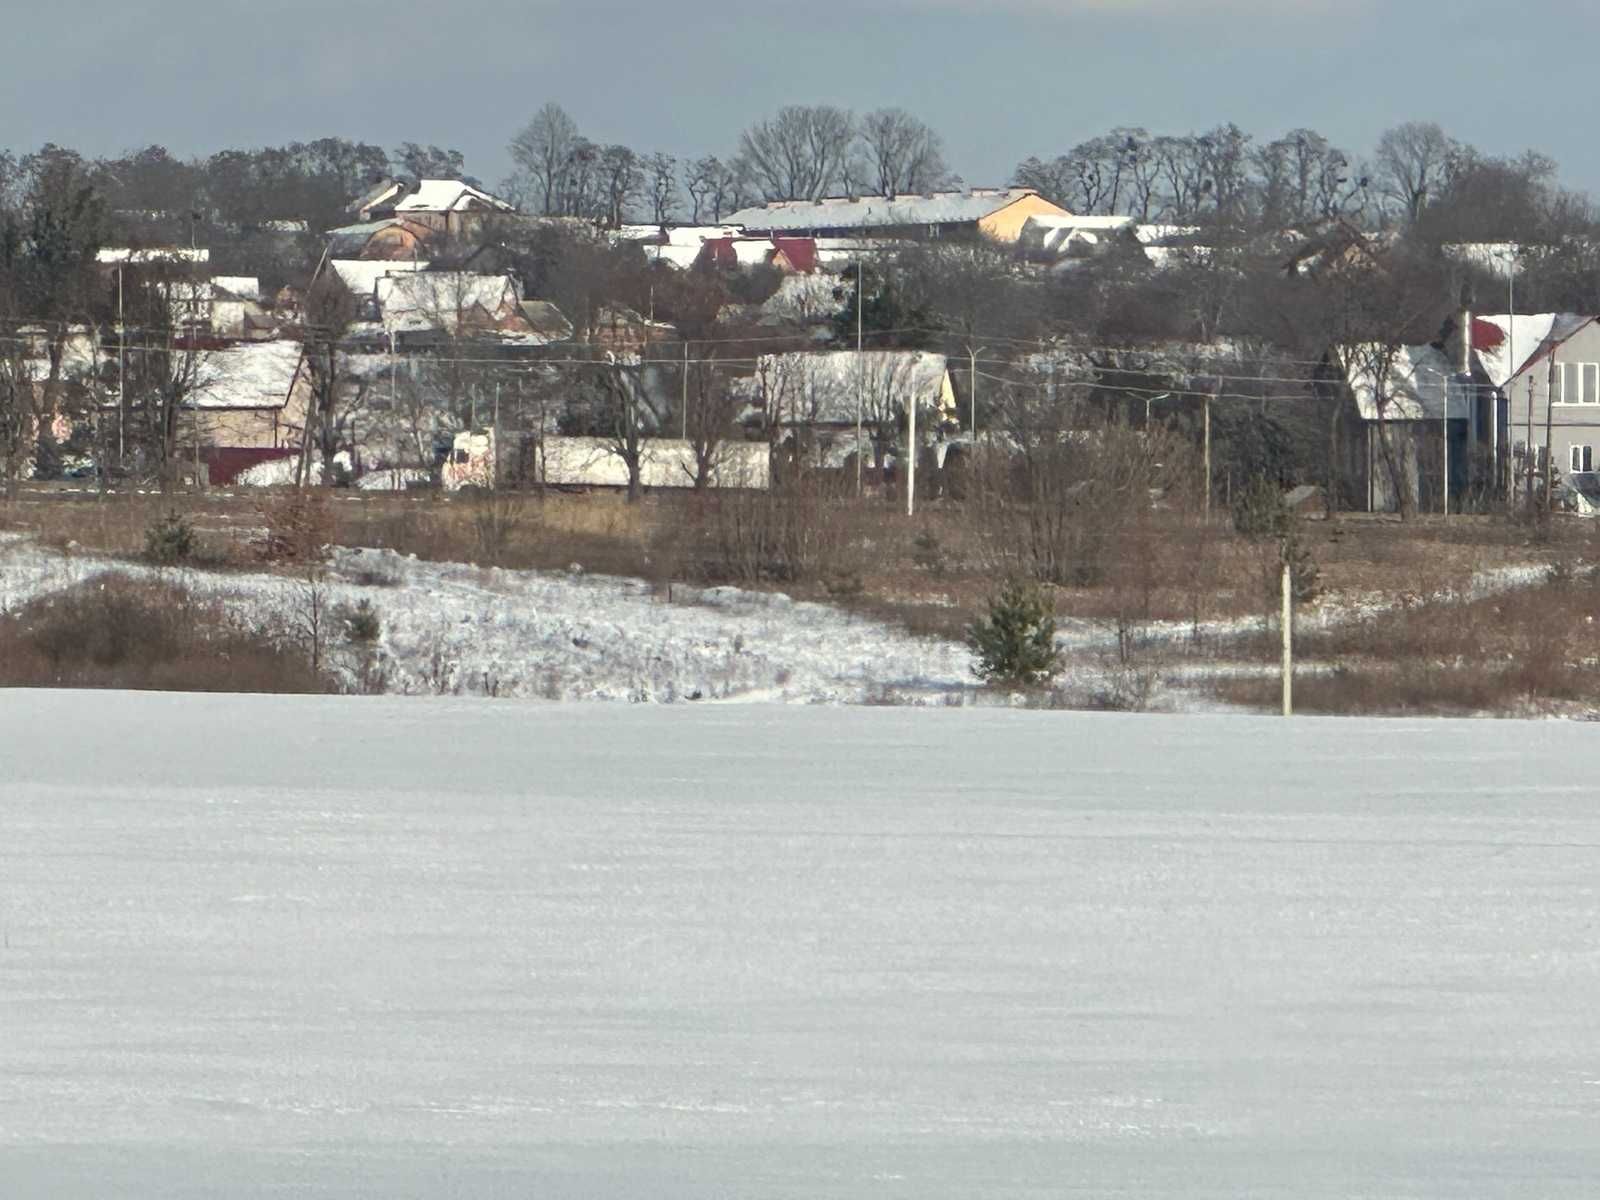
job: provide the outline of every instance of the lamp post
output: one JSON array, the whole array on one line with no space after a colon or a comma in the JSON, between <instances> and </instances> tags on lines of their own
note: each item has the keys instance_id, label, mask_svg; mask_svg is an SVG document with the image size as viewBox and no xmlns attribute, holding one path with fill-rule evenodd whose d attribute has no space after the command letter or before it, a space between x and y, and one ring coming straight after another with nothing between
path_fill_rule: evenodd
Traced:
<instances>
[{"instance_id":1,"label":"lamp post","mask_svg":"<svg viewBox=\"0 0 1600 1200\"><path fill-rule=\"evenodd\" d=\"M978 390L976 366L977 355L987 351L987 347L981 347L973 348L970 344L968 348L969 358L969 375L971 434L974 453L976 449L978 433L977 418L977 406Z\"/></svg>"}]
</instances>

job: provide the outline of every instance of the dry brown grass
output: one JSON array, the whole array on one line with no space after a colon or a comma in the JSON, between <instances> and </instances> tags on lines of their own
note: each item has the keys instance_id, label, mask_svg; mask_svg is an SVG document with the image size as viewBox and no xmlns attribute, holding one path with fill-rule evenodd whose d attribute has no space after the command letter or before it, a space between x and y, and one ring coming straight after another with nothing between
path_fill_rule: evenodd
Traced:
<instances>
[{"instance_id":1,"label":"dry brown grass","mask_svg":"<svg viewBox=\"0 0 1600 1200\"><path fill-rule=\"evenodd\" d=\"M1474 600L1440 597L1407 600L1395 608L1329 629L1303 634L1296 639L1296 661L1319 669L1296 677L1295 706L1298 711L1337 714L1480 713L1511 714L1547 710L1565 705L1600 705L1600 666L1594 634L1600 626L1600 577L1586 567L1575 573L1561 572L1548 583ZM1243 705L1276 708L1280 684L1275 678L1217 682L1212 690L1220 698Z\"/></svg>"},{"instance_id":2,"label":"dry brown grass","mask_svg":"<svg viewBox=\"0 0 1600 1200\"><path fill-rule=\"evenodd\" d=\"M735 562L706 512L735 505L685 493L655 493L630 506L618 493L552 493L481 497L399 496L338 491L327 494L328 539L338 544L389 549L435 561L468 561L510 568L565 570L577 563L589 572L644 577L660 584L718 582L783 589L801 598L827 600L931 636L957 636L1001 582L989 530L974 518L970 503L942 498L923 504L915 520L904 517L899 501L875 493L859 499L845 491L812 520L827 543L810 568L796 573L755 554ZM1117 553L1094 584L1053 588L1059 615L1114 623L1201 622L1262 613L1271 605L1272 550L1237 536L1221 510L1210 523L1157 507L1119 525ZM1597 523L1556 520L1548 536L1512 522L1480 517L1424 518L1404 525L1393 518L1349 516L1332 521L1308 520L1301 528L1331 596L1420 597L1462 585L1475 571L1518 562L1548 562L1576 556L1600 560L1588 540ZM26 529L47 543L137 557L149 525L175 507L195 529L205 564L249 564L266 524L257 495L216 495L69 500L31 498L0 507L0 528Z\"/></svg>"},{"instance_id":3,"label":"dry brown grass","mask_svg":"<svg viewBox=\"0 0 1600 1200\"><path fill-rule=\"evenodd\" d=\"M114 574L97 577L65 592L36 600L0 620L0 686L99 688L225 692L305 693L331 691L330 682L314 670L302 655L237 623L220 602L199 599L180 586Z\"/></svg>"}]
</instances>

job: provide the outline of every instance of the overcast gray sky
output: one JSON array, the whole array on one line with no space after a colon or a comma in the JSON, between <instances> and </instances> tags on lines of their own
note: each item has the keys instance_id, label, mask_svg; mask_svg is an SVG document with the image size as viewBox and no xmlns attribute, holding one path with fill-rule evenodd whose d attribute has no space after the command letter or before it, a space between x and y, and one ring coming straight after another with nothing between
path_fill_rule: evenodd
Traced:
<instances>
[{"instance_id":1,"label":"overcast gray sky","mask_svg":"<svg viewBox=\"0 0 1600 1200\"><path fill-rule=\"evenodd\" d=\"M472 172L493 184L509 169L504 145L527 116L548 98L565 105L588 137L683 155L730 151L745 123L787 102L827 102L863 110L888 103L909 108L943 132L951 165L971 183L1002 183L1021 157L1052 155L1117 124L1179 134L1232 120L1261 139L1304 125L1363 155L1383 128L1407 119L1437 119L1450 133L1495 154L1537 148L1560 161L1565 183L1600 193L1600 140L1592 136L1595 0L1454 0L834 0L671 0L658 4L571 0L82 0L76 5L9 5L5 25L12 51L0 76L0 145L29 150L49 139L98 156L159 142L182 156L334 134L391 146L404 139L458 147Z\"/></svg>"}]
</instances>

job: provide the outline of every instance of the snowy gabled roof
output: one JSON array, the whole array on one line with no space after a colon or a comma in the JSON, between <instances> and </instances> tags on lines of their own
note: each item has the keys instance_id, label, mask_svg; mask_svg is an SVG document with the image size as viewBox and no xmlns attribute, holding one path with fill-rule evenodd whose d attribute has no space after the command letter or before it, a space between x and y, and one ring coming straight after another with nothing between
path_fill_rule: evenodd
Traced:
<instances>
[{"instance_id":1,"label":"snowy gabled roof","mask_svg":"<svg viewBox=\"0 0 1600 1200\"><path fill-rule=\"evenodd\" d=\"M211 279L212 298L257 301L261 298L258 277L244 277L216 276Z\"/></svg>"},{"instance_id":2,"label":"snowy gabled roof","mask_svg":"<svg viewBox=\"0 0 1600 1200\"><path fill-rule=\"evenodd\" d=\"M515 206L461 180L424 179L419 181L414 189L393 204L396 213L415 212L459 212L477 208L484 208L502 212L515 212Z\"/></svg>"},{"instance_id":3,"label":"snowy gabled roof","mask_svg":"<svg viewBox=\"0 0 1600 1200\"><path fill-rule=\"evenodd\" d=\"M815 201L774 201L735 212L726 219L729 224L741 225L751 232L802 232L806 230L961 224L974 224L1038 192L1027 188L986 188L918 195L823 198Z\"/></svg>"},{"instance_id":4,"label":"snowy gabled roof","mask_svg":"<svg viewBox=\"0 0 1600 1200\"><path fill-rule=\"evenodd\" d=\"M1485 374L1494 387L1503 388L1556 345L1566 340L1593 319L1569 313L1522 314L1487 314L1473 317L1472 344Z\"/></svg>"},{"instance_id":5,"label":"snowy gabled roof","mask_svg":"<svg viewBox=\"0 0 1600 1200\"><path fill-rule=\"evenodd\" d=\"M1337 351L1362 420L1439 420L1447 413L1452 420L1471 416L1468 392L1461 387L1453 362L1440 347L1430 344L1390 347L1367 343Z\"/></svg>"},{"instance_id":6,"label":"snowy gabled roof","mask_svg":"<svg viewBox=\"0 0 1600 1200\"><path fill-rule=\"evenodd\" d=\"M430 263L405 260L381 260L331 259L328 265L348 290L355 295L370 296L375 295L377 280L388 276L426 270Z\"/></svg>"},{"instance_id":7,"label":"snowy gabled roof","mask_svg":"<svg viewBox=\"0 0 1600 1200\"><path fill-rule=\"evenodd\" d=\"M191 402L201 408L217 409L279 408L287 402L302 357L302 347L295 341L272 341L241 345L220 350L200 352L196 366L196 385L191 394Z\"/></svg>"},{"instance_id":8,"label":"snowy gabled roof","mask_svg":"<svg viewBox=\"0 0 1600 1200\"><path fill-rule=\"evenodd\" d=\"M861 404L872 410L892 409L903 413L914 404L920 410L943 410L951 400L945 356L925 351L858 351L793 352L760 356L754 377L741 382L752 405L771 404L778 420L838 424L855 422Z\"/></svg>"},{"instance_id":9,"label":"snowy gabled roof","mask_svg":"<svg viewBox=\"0 0 1600 1200\"><path fill-rule=\"evenodd\" d=\"M616 240L624 242L649 242L660 245L691 247L697 250L705 241L725 237L741 236L742 231L739 227L727 224L711 225L684 225L626 224L616 231Z\"/></svg>"},{"instance_id":10,"label":"snowy gabled roof","mask_svg":"<svg viewBox=\"0 0 1600 1200\"><path fill-rule=\"evenodd\" d=\"M501 318L520 301L517 285L510 275L488 275L463 272L419 272L385 275L376 281L376 294L385 328L394 331L405 332L440 329L452 332L479 312L495 319Z\"/></svg>"}]
</instances>

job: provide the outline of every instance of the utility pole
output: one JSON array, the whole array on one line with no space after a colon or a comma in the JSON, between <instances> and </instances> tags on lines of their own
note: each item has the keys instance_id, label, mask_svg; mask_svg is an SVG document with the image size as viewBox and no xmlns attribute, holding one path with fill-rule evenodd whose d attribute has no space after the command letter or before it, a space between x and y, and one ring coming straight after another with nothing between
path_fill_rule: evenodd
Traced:
<instances>
[{"instance_id":1,"label":"utility pole","mask_svg":"<svg viewBox=\"0 0 1600 1200\"><path fill-rule=\"evenodd\" d=\"M908 517L914 516L915 474L918 453L916 429L916 415L917 399L914 393L908 400L908 445L906 483L906 512Z\"/></svg>"},{"instance_id":2,"label":"utility pole","mask_svg":"<svg viewBox=\"0 0 1600 1200\"><path fill-rule=\"evenodd\" d=\"M1209 391L1202 395L1203 411L1203 470L1204 480L1203 513L1204 519L1209 522L1211 510L1212 474L1211 443L1211 424L1210 411L1212 395ZM1220 379L1216 387L1220 389Z\"/></svg>"},{"instance_id":3,"label":"utility pole","mask_svg":"<svg viewBox=\"0 0 1600 1200\"><path fill-rule=\"evenodd\" d=\"M1292 717L1292 650L1293 596L1291 567L1285 552L1285 560L1282 565L1281 580L1281 614L1280 619L1282 643L1282 713L1284 717Z\"/></svg>"},{"instance_id":4,"label":"utility pole","mask_svg":"<svg viewBox=\"0 0 1600 1200\"><path fill-rule=\"evenodd\" d=\"M1508 441L1510 431L1511 383L1515 376L1518 366L1515 354L1515 284L1517 255L1514 249L1507 267L1508 284L1507 355L1505 391L1507 402ZM1505 479L1501 464L1501 447L1499 435L1499 401L1497 395L1493 402L1491 442L1492 448L1491 461L1493 465L1496 493L1505 487Z\"/></svg>"},{"instance_id":5,"label":"utility pole","mask_svg":"<svg viewBox=\"0 0 1600 1200\"><path fill-rule=\"evenodd\" d=\"M125 391L125 329L123 275L124 269L123 264L118 264L118 323L119 389L118 454L118 467L120 472L124 461L125 453L125 417L127 405Z\"/></svg>"},{"instance_id":6,"label":"utility pole","mask_svg":"<svg viewBox=\"0 0 1600 1200\"><path fill-rule=\"evenodd\" d=\"M681 396L681 434L682 440L687 441L687 419L689 376L689 345L686 340L683 346L683 366Z\"/></svg>"},{"instance_id":7,"label":"utility pole","mask_svg":"<svg viewBox=\"0 0 1600 1200\"><path fill-rule=\"evenodd\" d=\"M1553 511L1553 405L1555 388L1554 383L1558 367L1556 361L1556 350L1552 347L1550 366L1550 387L1547 395L1544 458L1544 507L1547 512ZM1581 390L1581 379L1579 385Z\"/></svg>"},{"instance_id":8,"label":"utility pole","mask_svg":"<svg viewBox=\"0 0 1600 1200\"><path fill-rule=\"evenodd\" d=\"M1534 394L1533 378L1530 373L1527 381L1526 396L1526 426L1525 459L1526 469L1525 500L1529 514L1533 512L1533 492L1536 464L1533 436L1533 416ZM1552 350L1550 364L1550 387L1553 394L1554 370L1554 351ZM1547 394L1547 411L1551 397L1551 394Z\"/></svg>"},{"instance_id":9,"label":"utility pole","mask_svg":"<svg viewBox=\"0 0 1600 1200\"><path fill-rule=\"evenodd\" d=\"M978 390L976 364L976 355L987 351L987 347L980 347L975 349L969 345L969 376L971 423L971 435L974 454L976 450L978 434L977 417L977 408Z\"/></svg>"},{"instance_id":10,"label":"utility pole","mask_svg":"<svg viewBox=\"0 0 1600 1200\"><path fill-rule=\"evenodd\" d=\"M859 498L863 493L863 463L862 458L864 389L863 335L863 281L862 260L859 253L856 260L857 309L856 380L857 413L856 428L856 446L855 451L857 494Z\"/></svg>"}]
</instances>

